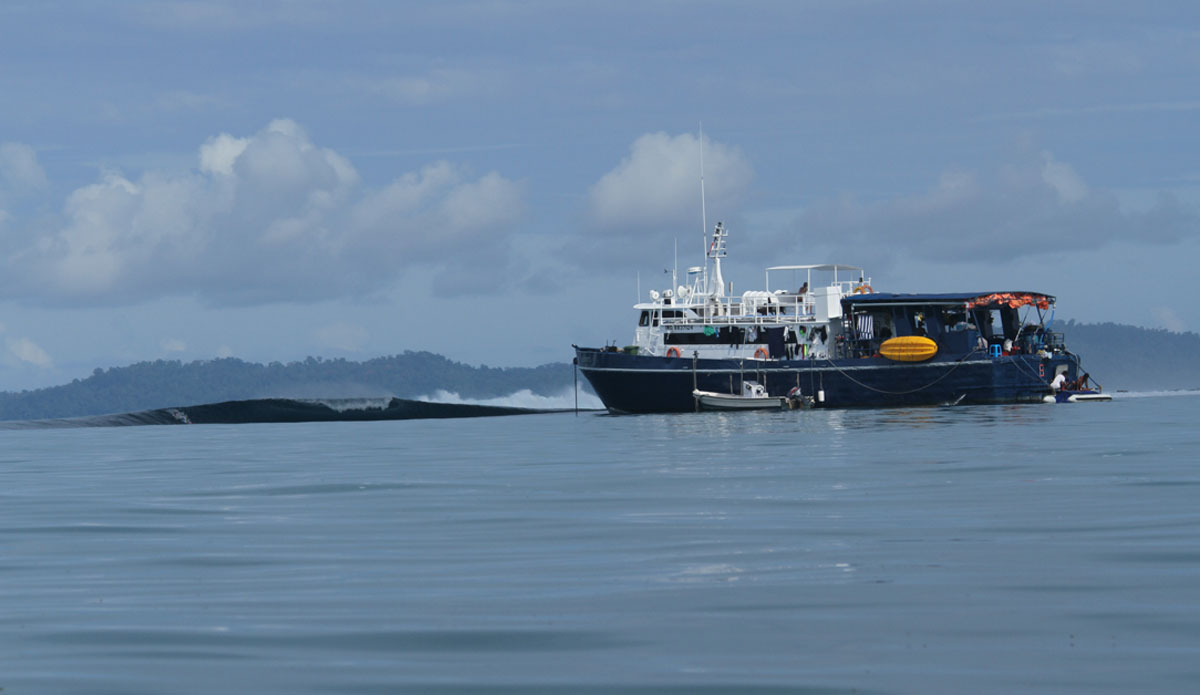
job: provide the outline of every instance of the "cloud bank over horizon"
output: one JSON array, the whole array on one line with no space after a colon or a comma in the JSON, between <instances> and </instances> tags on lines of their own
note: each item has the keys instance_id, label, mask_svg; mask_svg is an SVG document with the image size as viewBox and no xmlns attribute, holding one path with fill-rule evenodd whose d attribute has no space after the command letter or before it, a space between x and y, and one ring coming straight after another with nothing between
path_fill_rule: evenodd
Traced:
<instances>
[{"instance_id":1,"label":"cloud bank over horizon","mask_svg":"<svg viewBox=\"0 0 1200 695\"><path fill-rule=\"evenodd\" d=\"M252 136L214 135L197 147L195 168L188 171L149 170L134 178L109 169L69 194L58 215L27 220L0 207L0 228L8 265L0 286L4 298L51 306L120 306L168 296L191 296L210 306L253 306L278 302L307 303L364 296L389 289L409 269L433 270L431 292L440 298L539 288L522 280L541 270L515 239L526 210L526 184L493 171L476 176L467 167L439 159L375 187L366 185L350 160L332 149L317 146L295 120L277 118ZM1007 164L991 170L949 169L922 192L871 201L850 194L809 200L791 224L747 235L744 247L761 256L822 251L885 271L905 258L962 264L1008 262L1035 255L1060 254L1132 240L1163 246L1198 237L1200 215L1165 192L1135 210L1123 207L1116 192L1089 185L1070 163L1025 145ZM630 244L662 247L697 228L701 142L693 133L673 135L659 131L637 136L622 159L589 186L584 208L589 227L559 236L559 260L574 268L628 270ZM704 138L706 195L715 220L738 216L754 179L754 166L740 147ZM0 201L28 198L47 187L47 177L32 146L7 141L0 148Z\"/></svg>"},{"instance_id":2,"label":"cloud bank over horizon","mask_svg":"<svg viewBox=\"0 0 1200 695\"><path fill-rule=\"evenodd\" d=\"M402 174L383 186L368 187L348 157L314 143L302 126L290 119L276 119L255 134L240 137L224 132L209 138L196 149L194 168L186 171L151 167L134 177L112 169L102 170L97 179L70 192L55 214L29 220L0 210L7 270L0 282L0 298L58 307L121 306L169 296L195 297L208 306L251 306L280 302L306 303L368 295L389 289L408 268L434 269L433 295L451 297L518 288L538 291L528 280L534 258L515 253L516 227L526 214L525 184L493 171L476 177L468 168L442 159ZM590 228L562 234L559 260L580 269L628 262L623 246L610 243L655 237L664 243L696 229L700 199L701 143L697 135L654 132L637 137L624 158L589 187L586 210ZM753 180L753 167L741 149L705 138L703 152L708 201L714 210L735 211ZM44 190L47 180L32 146L6 142L0 150L0 173L8 191Z\"/></svg>"},{"instance_id":3,"label":"cloud bank over horizon","mask_svg":"<svg viewBox=\"0 0 1200 695\"><path fill-rule=\"evenodd\" d=\"M19 220L12 214L0 215L7 266L0 287L3 297L59 306L124 305L164 296L196 296L211 305L249 305L282 301L314 301L367 294L389 287L400 273L418 264L453 274L465 266L499 283L498 271L510 261L507 234L524 215L523 184L493 171L476 177L467 168L442 160L403 174L379 189L366 186L350 161L333 150L315 145L301 126L289 119L278 119L247 138L222 133L209 139L198 148L197 168L188 172L149 170L134 178L112 170L103 172L97 181L72 191L54 220ZM0 151L0 177L29 186L44 186L44 175L30 146L7 142Z\"/></svg>"},{"instance_id":4,"label":"cloud bank over horizon","mask_svg":"<svg viewBox=\"0 0 1200 695\"><path fill-rule=\"evenodd\" d=\"M811 201L776 242L784 245L789 237L824 246L837 254L853 254L876 268L892 266L901 258L956 264L1006 263L1030 257L1091 251L1116 243L1133 241L1165 246L1200 237L1200 216L1167 192L1160 192L1151 203L1134 208L1123 205L1117 192L1089 186L1071 165L1046 151L1020 153L1016 160L994 170L950 169L924 192L865 202L851 195Z\"/></svg>"}]
</instances>

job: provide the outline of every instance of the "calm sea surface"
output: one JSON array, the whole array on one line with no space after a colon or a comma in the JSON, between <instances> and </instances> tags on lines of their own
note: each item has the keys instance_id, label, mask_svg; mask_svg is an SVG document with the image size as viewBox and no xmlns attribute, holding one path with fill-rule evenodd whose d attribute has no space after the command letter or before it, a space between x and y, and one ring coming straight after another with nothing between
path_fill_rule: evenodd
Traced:
<instances>
[{"instance_id":1,"label":"calm sea surface","mask_svg":"<svg viewBox=\"0 0 1200 695\"><path fill-rule=\"evenodd\" d=\"M719 693L1192 693L1200 684L1200 396L1127 397L1105 404L646 416L548 415L438 421L0 431L0 686L4 693Z\"/></svg>"}]
</instances>

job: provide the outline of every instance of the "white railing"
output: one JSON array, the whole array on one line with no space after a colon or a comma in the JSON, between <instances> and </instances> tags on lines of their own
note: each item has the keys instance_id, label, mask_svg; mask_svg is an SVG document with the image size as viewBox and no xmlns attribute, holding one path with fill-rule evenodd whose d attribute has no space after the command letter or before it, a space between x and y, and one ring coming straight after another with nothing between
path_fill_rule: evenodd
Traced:
<instances>
[{"instance_id":1,"label":"white railing","mask_svg":"<svg viewBox=\"0 0 1200 695\"><path fill-rule=\"evenodd\" d=\"M754 303L747 307L741 300L730 300L716 304L667 305L663 307L663 311L676 310L710 314L705 316L661 317L662 326L698 326L711 325L718 326L775 324L782 323L799 323L811 318L815 312L814 303L796 295L772 296L770 302ZM710 310L719 306L722 310L714 312Z\"/></svg>"}]
</instances>

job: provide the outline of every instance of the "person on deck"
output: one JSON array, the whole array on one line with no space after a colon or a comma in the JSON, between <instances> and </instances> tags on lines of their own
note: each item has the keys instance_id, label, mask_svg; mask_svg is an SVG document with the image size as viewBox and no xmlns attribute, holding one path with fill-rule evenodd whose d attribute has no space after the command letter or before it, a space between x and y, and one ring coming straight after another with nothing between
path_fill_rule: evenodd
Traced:
<instances>
[{"instance_id":1,"label":"person on deck","mask_svg":"<svg viewBox=\"0 0 1200 695\"><path fill-rule=\"evenodd\" d=\"M1065 385L1067 380L1064 372L1059 372L1054 378L1050 384L1051 388L1056 391L1061 390Z\"/></svg>"}]
</instances>

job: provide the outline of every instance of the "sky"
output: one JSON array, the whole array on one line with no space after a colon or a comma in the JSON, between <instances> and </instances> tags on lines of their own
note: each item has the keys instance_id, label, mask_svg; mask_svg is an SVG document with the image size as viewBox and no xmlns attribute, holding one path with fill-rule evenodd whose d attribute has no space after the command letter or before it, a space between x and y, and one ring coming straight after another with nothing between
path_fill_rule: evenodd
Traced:
<instances>
[{"instance_id":1,"label":"sky","mask_svg":"<svg viewBox=\"0 0 1200 695\"><path fill-rule=\"evenodd\" d=\"M312 357L360 359L426 349L472 365L527 366L571 359L571 346L631 342L638 294L670 284L663 270L702 262L701 149L708 226L722 220L730 232L725 276L739 292L759 288L768 265L834 263L864 266L876 290L899 292L1034 290L1058 296L1057 318L1200 331L1200 146L1200 6L1192 2L965 2L836 0L745 2L649 0L584 3L503 1L15 2L0 3L0 390L32 389L87 377L93 370L154 359L292 361Z\"/></svg>"}]
</instances>

